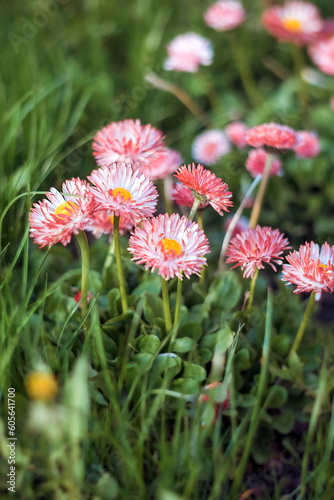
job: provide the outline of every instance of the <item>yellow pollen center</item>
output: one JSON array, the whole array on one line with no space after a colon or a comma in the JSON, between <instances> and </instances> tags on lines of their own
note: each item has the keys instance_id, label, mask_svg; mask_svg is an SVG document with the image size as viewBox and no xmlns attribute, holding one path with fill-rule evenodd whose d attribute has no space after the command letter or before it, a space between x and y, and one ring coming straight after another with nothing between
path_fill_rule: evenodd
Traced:
<instances>
[{"instance_id":1,"label":"yellow pollen center","mask_svg":"<svg viewBox=\"0 0 334 500\"><path fill-rule=\"evenodd\" d=\"M321 267L323 269L325 274L329 271L329 266L325 264L321 263L319 263L319 267Z\"/></svg>"},{"instance_id":2,"label":"yellow pollen center","mask_svg":"<svg viewBox=\"0 0 334 500\"><path fill-rule=\"evenodd\" d=\"M114 224L114 216L113 215L108 217L110 222L112 223L110 224Z\"/></svg>"},{"instance_id":3,"label":"yellow pollen center","mask_svg":"<svg viewBox=\"0 0 334 500\"><path fill-rule=\"evenodd\" d=\"M175 255L180 255L182 252L182 248L180 244L174 239L167 238L163 238L161 241L162 246L165 252L166 253L175 252Z\"/></svg>"},{"instance_id":4,"label":"yellow pollen center","mask_svg":"<svg viewBox=\"0 0 334 500\"><path fill-rule=\"evenodd\" d=\"M292 18L288 18L284 20L283 19L282 23L284 27L285 28L290 31L295 32L300 32L302 27L301 22L297 19Z\"/></svg>"},{"instance_id":5,"label":"yellow pollen center","mask_svg":"<svg viewBox=\"0 0 334 500\"><path fill-rule=\"evenodd\" d=\"M116 197L118 193L119 194L123 197L123 201L130 200L132 199L132 196L130 192L124 188L115 188L112 192L113 196Z\"/></svg>"},{"instance_id":6,"label":"yellow pollen center","mask_svg":"<svg viewBox=\"0 0 334 500\"><path fill-rule=\"evenodd\" d=\"M59 217L60 216L72 216L76 215L77 208L78 210L80 206L76 203L72 202L65 202L59 206L55 209L54 215Z\"/></svg>"}]
</instances>

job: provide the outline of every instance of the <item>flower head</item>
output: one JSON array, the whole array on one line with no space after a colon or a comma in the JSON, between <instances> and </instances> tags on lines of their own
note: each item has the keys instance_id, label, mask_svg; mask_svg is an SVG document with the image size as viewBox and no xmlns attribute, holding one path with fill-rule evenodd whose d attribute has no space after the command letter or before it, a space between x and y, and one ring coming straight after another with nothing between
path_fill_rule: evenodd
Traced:
<instances>
[{"instance_id":1,"label":"flower head","mask_svg":"<svg viewBox=\"0 0 334 500\"><path fill-rule=\"evenodd\" d=\"M211 64L213 56L213 49L210 40L192 32L180 35L175 38L168 44L167 49L168 57L164 64L164 69L193 73L197 71L200 65L207 66Z\"/></svg>"},{"instance_id":2,"label":"flower head","mask_svg":"<svg viewBox=\"0 0 334 500\"><path fill-rule=\"evenodd\" d=\"M268 124L263 124L249 129L245 138L246 143L256 148L265 146L277 149L291 149L297 143L297 134L292 128L274 123L270 123Z\"/></svg>"},{"instance_id":3,"label":"flower head","mask_svg":"<svg viewBox=\"0 0 334 500\"><path fill-rule=\"evenodd\" d=\"M330 75L334 75L334 35L326 38L313 44L309 48L309 54L314 63L317 65L322 72Z\"/></svg>"},{"instance_id":4,"label":"flower head","mask_svg":"<svg viewBox=\"0 0 334 500\"><path fill-rule=\"evenodd\" d=\"M114 217L109 211L103 210L102 211L98 211L93 214L91 219L86 228L87 231L91 231L98 240L103 234L113 234L114 228ZM131 218L126 215L121 215L119 223L119 234L123 235L128 232L133 228L133 223Z\"/></svg>"},{"instance_id":5,"label":"flower head","mask_svg":"<svg viewBox=\"0 0 334 500\"><path fill-rule=\"evenodd\" d=\"M315 132L305 131L297 132L298 136L298 141L294 147L294 151L297 157L303 159L311 158L317 156L320 151L320 145L318 137Z\"/></svg>"},{"instance_id":6,"label":"flower head","mask_svg":"<svg viewBox=\"0 0 334 500\"><path fill-rule=\"evenodd\" d=\"M208 240L204 233L195 222L190 222L185 216L181 217L177 214L168 215L164 214L152 219L148 219L142 222L141 227L137 227L130 238L129 243L129 250L133 256L132 260L137 261L137 264L145 264L145 269L149 269L153 272L158 269L158 274L162 276L166 281L176 276L181 279L185 275L188 279L193 273L200 276L203 266L207 264L204 255L210 252Z\"/></svg>"},{"instance_id":7,"label":"flower head","mask_svg":"<svg viewBox=\"0 0 334 500\"><path fill-rule=\"evenodd\" d=\"M35 371L30 373L27 377L25 382L27 391L31 399L35 400L48 401L54 398L57 394L58 390L58 386L57 381L55 377L52 373L39 371Z\"/></svg>"},{"instance_id":8,"label":"flower head","mask_svg":"<svg viewBox=\"0 0 334 500\"><path fill-rule=\"evenodd\" d=\"M146 178L139 170L133 171L130 165L126 165L123 163L116 163L93 171L88 178L94 186L92 190L95 199L99 210L107 210L111 212L111 215L123 217L130 220L135 225L141 220L147 217L151 217L155 211L157 202L158 194L153 182Z\"/></svg>"},{"instance_id":9,"label":"flower head","mask_svg":"<svg viewBox=\"0 0 334 500\"><path fill-rule=\"evenodd\" d=\"M244 123L239 121L237 121L230 123L226 128L226 134L228 138L237 148L242 149L246 147L247 145L245 139L248 128L247 127Z\"/></svg>"},{"instance_id":10,"label":"flower head","mask_svg":"<svg viewBox=\"0 0 334 500\"><path fill-rule=\"evenodd\" d=\"M284 42L291 42L297 45L302 45L310 43L316 40L323 27L323 21L316 6L311 3L300 1L288 1L282 6L277 5L270 7L263 13L262 20L264 27L275 37Z\"/></svg>"},{"instance_id":11,"label":"flower head","mask_svg":"<svg viewBox=\"0 0 334 500\"><path fill-rule=\"evenodd\" d=\"M245 21L246 15L242 5L239 1L233 0L219 0L219 1L211 5L205 13L204 16L205 23L210 27L218 31L225 31L234 29Z\"/></svg>"},{"instance_id":12,"label":"flower head","mask_svg":"<svg viewBox=\"0 0 334 500\"><path fill-rule=\"evenodd\" d=\"M290 252L286 257L288 264L283 264L282 280L298 286L293 293L309 292L314 291L316 300L320 300L322 292L334 292L334 246L330 246L327 242L320 247L312 241L311 243L306 243L300 246L299 251Z\"/></svg>"},{"instance_id":13,"label":"flower head","mask_svg":"<svg viewBox=\"0 0 334 500\"><path fill-rule=\"evenodd\" d=\"M154 159L164 150L163 133L150 125L141 125L140 120L133 121L132 119L112 123L101 130L95 135L92 146L94 156L98 165L104 165L116 162L121 162L130 163L135 170L138 169L142 170L146 168L150 168L150 161Z\"/></svg>"},{"instance_id":14,"label":"flower head","mask_svg":"<svg viewBox=\"0 0 334 500\"><path fill-rule=\"evenodd\" d=\"M224 133L218 129L210 130L203 133L196 137L193 143L192 148L192 154L196 161L200 162L206 165L211 165L216 163L219 159L230 151L230 144Z\"/></svg>"},{"instance_id":15,"label":"flower head","mask_svg":"<svg viewBox=\"0 0 334 500\"><path fill-rule=\"evenodd\" d=\"M192 208L195 199L192 190L188 187L180 183L176 183L172 189L172 193L171 198L177 205ZM209 204L208 202L200 204L198 209L201 210L205 209Z\"/></svg>"},{"instance_id":16,"label":"flower head","mask_svg":"<svg viewBox=\"0 0 334 500\"><path fill-rule=\"evenodd\" d=\"M196 197L198 197L203 204L207 202L222 216L222 210L229 212L228 207L234 206L231 200L232 193L228 191L228 185L218 178L213 173L205 169L200 163L196 168L194 163L191 165L184 165L176 172L175 177L182 183L193 191Z\"/></svg>"},{"instance_id":17,"label":"flower head","mask_svg":"<svg viewBox=\"0 0 334 500\"><path fill-rule=\"evenodd\" d=\"M150 164L146 165L141 168L141 172L149 179L153 181L164 178L168 175L172 174L179 167L183 160L179 152L168 148L164 148L163 150L150 160Z\"/></svg>"},{"instance_id":18,"label":"flower head","mask_svg":"<svg viewBox=\"0 0 334 500\"><path fill-rule=\"evenodd\" d=\"M62 186L62 195L54 187L46 194L47 198L38 204L34 204L29 215L30 229L30 236L34 238L34 242L42 248L47 245L50 247L55 243L60 242L65 246L70 242L72 234L78 234L79 230L84 230L89 222L92 215L96 207L94 198L90 187L88 183L78 178L73 178L64 182Z\"/></svg>"},{"instance_id":19,"label":"flower head","mask_svg":"<svg viewBox=\"0 0 334 500\"><path fill-rule=\"evenodd\" d=\"M264 170L267 159L268 153L262 148L258 148L250 151L247 159L245 164L246 168L254 178L258 175L263 175ZM279 159L275 157L272 162L269 175L271 176L282 175L281 167L281 163Z\"/></svg>"},{"instance_id":20,"label":"flower head","mask_svg":"<svg viewBox=\"0 0 334 500\"><path fill-rule=\"evenodd\" d=\"M254 229L248 229L237 235L231 240L226 255L226 263L232 263L236 262L232 269L238 266L244 271L243 278L253 278L256 269L264 269L264 263L268 264L276 271L275 264L281 264L283 258L281 255L284 250L291 248L288 241L278 229L273 230L271 227L262 227L258 226Z\"/></svg>"}]
</instances>

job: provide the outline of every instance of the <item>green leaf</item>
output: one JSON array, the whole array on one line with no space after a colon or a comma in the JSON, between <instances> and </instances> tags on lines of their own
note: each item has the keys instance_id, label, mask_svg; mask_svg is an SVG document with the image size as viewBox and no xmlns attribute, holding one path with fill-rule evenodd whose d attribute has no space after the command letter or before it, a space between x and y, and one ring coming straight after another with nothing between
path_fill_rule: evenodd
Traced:
<instances>
[{"instance_id":1,"label":"green leaf","mask_svg":"<svg viewBox=\"0 0 334 500\"><path fill-rule=\"evenodd\" d=\"M268 396L267 395L266 407L271 408L279 408L285 404L288 398L288 392L286 388L282 386L276 385L275 385L270 388Z\"/></svg>"},{"instance_id":2,"label":"green leaf","mask_svg":"<svg viewBox=\"0 0 334 500\"><path fill-rule=\"evenodd\" d=\"M294 426L295 416L293 411L291 411L284 409L281 415L277 415L273 416L272 425L272 427L280 433L283 434L289 434L292 430Z\"/></svg>"},{"instance_id":3,"label":"green leaf","mask_svg":"<svg viewBox=\"0 0 334 500\"><path fill-rule=\"evenodd\" d=\"M198 381L199 382L201 382L205 380L207 376L206 370L201 366L197 364L184 361L183 364L183 377L186 378L192 378Z\"/></svg>"},{"instance_id":4,"label":"green leaf","mask_svg":"<svg viewBox=\"0 0 334 500\"><path fill-rule=\"evenodd\" d=\"M159 348L161 344L161 342L159 338L155 335L151 334L151 335L144 336L144 337L140 339L138 348L140 352L145 353L149 353L153 355L156 353Z\"/></svg>"},{"instance_id":5,"label":"green leaf","mask_svg":"<svg viewBox=\"0 0 334 500\"><path fill-rule=\"evenodd\" d=\"M224 327L224 328L215 333L204 336L200 343L200 347L212 350L217 349L222 354L228 350L233 341L233 333L228 327Z\"/></svg>"},{"instance_id":6,"label":"green leaf","mask_svg":"<svg viewBox=\"0 0 334 500\"><path fill-rule=\"evenodd\" d=\"M198 341L202 335L203 330L202 329L201 325L196 322L192 321L189 321L179 327L178 332L178 338L186 337L190 337L196 341Z\"/></svg>"},{"instance_id":7,"label":"green leaf","mask_svg":"<svg viewBox=\"0 0 334 500\"><path fill-rule=\"evenodd\" d=\"M235 360L235 372L247 370L251 367L250 356L250 355L249 351L245 348L243 348L238 351L235 355L234 362Z\"/></svg>"},{"instance_id":8,"label":"green leaf","mask_svg":"<svg viewBox=\"0 0 334 500\"><path fill-rule=\"evenodd\" d=\"M152 293L145 292L144 296L143 305L143 309L146 320L151 324L155 324L157 318L164 318L163 302L161 298L156 295Z\"/></svg>"},{"instance_id":9,"label":"green leaf","mask_svg":"<svg viewBox=\"0 0 334 500\"><path fill-rule=\"evenodd\" d=\"M242 289L240 284L236 273L230 272L225 272L216 277L211 285L207 296L204 303L211 305L211 308L217 308L223 311L227 311L232 309L237 303L240 297Z\"/></svg>"},{"instance_id":10,"label":"green leaf","mask_svg":"<svg viewBox=\"0 0 334 500\"><path fill-rule=\"evenodd\" d=\"M119 498L119 486L115 478L108 473L104 473L99 480L97 484L94 489L94 493L93 500L113 500Z\"/></svg>"},{"instance_id":11,"label":"green leaf","mask_svg":"<svg viewBox=\"0 0 334 500\"><path fill-rule=\"evenodd\" d=\"M120 290L117 288L113 288L115 289L110 290L108 294L108 312L111 318L117 317L121 311L120 306Z\"/></svg>"},{"instance_id":12,"label":"green leaf","mask_svg":"<svg viewBox=\"0 0 334 500\"><path fill-rule=\"evenodd\" d=\"M194 379L190 378L178 378L172 382L171 387L172 390L185 394L198 394L200 387L199 383Z\"/></svg>"},{"instance_id":13,"label":"green leaf","mask_svg":"<svg viewBox=\"0 0 334 500\"><path fill-rule=\"evenodd\" d=\"M182 337L184 338L175 339L175 340L171 342L171 350L174 352L185 353L189 352L193 350L197 347L197 343L192 339L188 337Z\"/></svg>"},{"instance_id":14,"label":"green leaf","mask_svg":"<svg viewBox=\"0 0 334 500\"><path fill-rule=\"evenodd\" d=\"M291 346L291 341L288 335L286 334L278 334L273 338L271 346L272 351L275 352L281 356L285 357L288 353Z\"/></svg>"},{"instance_id":15,"label":"green leaf","mask_svg":"<svg viewBox=\"0 0 334 500\"><path fill-rule=\"evenodd\" d=\"M160 295L161 289L161 279L159 276L155 276L149 275L149 279L148 280L143 282L132 291L132 294L138 297L141 297L144 293L149 292L150 295L153 294L156 296Z\"/></svg>"},{"instance_id":16,"label":"green leaf","mask_svg":"<svg viewBox=\"0 0 334 500\"><path fill-rule=\"evenodd\" d=\"M138 365L142 369L142 373L144 373L150 370L152 366L154 359L154 357L149 353L139 353L133 356L133 362Z\"/></svg>"},{"instance_id":17,"label":"green leaf","mask_svg":"<svg viewBox=\"0 0 334 500\"><path fill-rule=\"evenodd\" d=\"M153 371L157 373L164 378L172 379L181 371L182 367L182 362L180 358L176 354L172 353L163 353L158 355L154 362L153 367ZM153 372L152 376L156 375Z\"/></svg>"}]
</instances>

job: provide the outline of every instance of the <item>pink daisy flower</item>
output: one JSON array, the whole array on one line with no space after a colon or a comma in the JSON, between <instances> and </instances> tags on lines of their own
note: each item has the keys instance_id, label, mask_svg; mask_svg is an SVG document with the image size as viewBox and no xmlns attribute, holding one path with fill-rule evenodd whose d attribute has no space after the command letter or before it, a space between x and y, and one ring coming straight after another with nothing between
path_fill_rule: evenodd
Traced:
<instances>
[{"instance_id":1,"label":"pink daisy flower","mask_svg":"<svg viewBox=\"0 0 334 500\"><path fill-rule=\"evenodd\" d=\"M264 263L268 264L276 271L274 264L281 264L283 259L281 255L283 251L290 248L288 240L278 229L273 230L271 227L262 227L258 226L254 229L248 229L234 237L230 242L226 255L226 263L236 263L231 269L240 266L244 272L243 277L246 278L253 277L256 269L264 269Z\"/></svg>"},{"instance_id":2,"label":"pink daisy flower","mask_svg":"<svg viewBox=\"0 0 334 500\"><path fill-rule=\"evenodd\" d=\"M109 212L104 210L96 212L92 215L91 219L86 228L86 230L92 232L94 236L98 239L105 234L113 234L114 228L114 216ZM130 232L133 227L133 223L131 219L124 215L120 218L119 227L119 231L120 235L124 235L125 233Z\"/></svg>"},{"instance_id":3,"label":"pink daisy flower","mask_svg":"<svg viewBox=\"0 0 334 500\"><path fill-rule=\"evenodd\" d=\"M200 276L202 269L206 264L206 259L204 255L210 252L208 240L204 233L195 222L190 222L185 216L181 217L177 214L167 215L169 214L159 215L158 217L142 221L141 227L136 228L129 241L129 250L133 256L132 260L137 262L137 264L145 264L145 270L151 269L151 273L158 269L158 274L166 280L173 278L176 276L182 280L184 274L188 279L193 274Z\"/></svg>"},{"instance_id":4,"label":"pink daisy flower","mask_svg":"<svg viewBox=\"0 0 334 500\"><path fill-rule=\"evenodd\" d=\"M78 178L73 178L62 183L62 194L52 187L46 195L49 198L34 204L29 215L30 229L30 236L34 238L34 242L42 248L47 245L50 247L54 244L60 242L65 246L71 241L72 234L78 234L79 230L84 230L89 222L96 207L95 202L90 185L85 181Z\"/></svg>"},{"instance_id":5,"label":"pink daisy flower","mask_svg":"<svg viewBox=\"0 0 334 500\"><path fill-rule=\"evenodd\" d=\"M192 208L195 199L193 193L190 188L180 183L176 183L172 189L172 193L171 198L177 205ZM208 202L200 204L198 209L201 210L205 209L209 204Z\"/></svg>"},{"instance_id":6,"label":"pink daisy flower","mask_svg":"<svg viewBox=\"0 0 334 500\"><path fill-rule=\"evenodd\" d=\"M232 233L231 238L242 232L247 230L249 226L249 221L248 217L240 216L234 229ZM224 228L225 232L227 231L233 218L233 215L230 215L225 218L224 223Z\"/></svg>"},{"instance_id":7,"label":"pink daisy flower","mask_svg":"<svg viewBox=\"0 0 334 500\"><path fill-rule=\"evenodd\" d=\"M195 160L206 165L211 165L216 163L219 159L230 151L230 144L224 133L218 129L209 130L197 136L192 145L192 154Z\"/></svg>"},{"instance_id":8,"label":"pink daisy flower","mask_svg":"<svg viewBox=\"0 0 334 500\"><path fill-rule=\"evenodd\" d=\"M183 159L179 152L168 148L164 148L164 150L156 155L156 157L151 159L149 165L142 166L141 171L147 178L153 181L164 178L169 175L175 172L175 170L179 167L183 160Z\"/></svg>"},{"instance_id":9,"label":"pink daisy flower","mask_svg":"<svg viewBox=\"0 0 334 500\"><path fill-rule=\"evenodd\" d=\"M235 121L230 124L226 127L226 134L228 138L237 148L242 149L246 147L247 145L245 139L248 128L244 123L239 121Z\"/></svg>"},{"instance_id":10,"label":"pink daisy flower","mask_svg":"<svg viewBox=\"0 0 334 500\"><path fill-rule=\"evenodd\" d=\"M200 163L196 168L194 163L191 165L185 165L179 168L175 175L175 176L180 182L188 187L193 191L195 196L203 203L208 203L221 215L223 215L222 210L229 212L228 208L234 206L230 198L232 197L232 193L228 191L228 185L218 178L213 173L205 169Z\"/></svg>"},{"instance_id":11,"label":"pink daisy flower","mask_svg":"<svg viewBox=\"0 0 334 500\"><path fill-rule=\"evenodd\" d=\"M180 71L192 73L196 72L200 65L208 66L212 63L213 55L213 49L211 41L193 32L190 32L185 34L180 35L175 38L168 44L167 49L168 57L164 64L164 69L173 71Z\"/></svg>"},{"instance_id":12,"label":"pink daisy flower","mask_svg":"<svg viewBox=\"0 0 334 500\"><path fill-rule=\"evenodd\" d=\"M327 242L322 245L320 249L318 244L312 243L306 243L300 246L299 251L290 252L286 257L288 264L283 264L282 280L298 286L293 292L298 294L304 292L309 292L314 291L316 301L320 300L322 292L334 292L334 246L330 246Z\"/></svg>"},{"instance_id":13,"label":"pink daisy flower","mask_svg":"<svg viewBox=\"0 0 334 500\"><path fill-rule=\"evenodd\" d=\"M134 225L144 218L152 216L155 211L157 202L158 194L153 182L146 178L139 170L133 171L130 165L126 165L122 163L116 163L93 171L88 178L96 188L91 188L99 210L106 210L110 211L112 215L120 216L130 220Z\"/></svg>"},{"instance_id":14,"label":"pink daisy flower","mask_svg":"<svg viewBox=\"0 0 334 500\"><path fill-rule=\"evenodd\" d=\"M318 155L320 151L320 145L318 137L315 132L306 131L297 132L298 138L298 142L293 148L295 153L297 157L303 159L312 158Z\"/></svg>"},{"instance_id":15,"label":"pink daisy flower","mask_svg":"<svg viewBox=\"0 0 334 500\"><path fill-rule=\"evenodd\" d=\"M218 31L225 31L234 29L245 21L246 15L242 5L239 1L233 0L219 0L219 1L210 6L204 15L204 19L206 24L210 27Z\"/></svg>"},{"instance_id":16,"label":"pink daisy flower","mask_svg":"<svg viewBox=\"0 0 334 500\"><path fill-rule=\"evenodd\" d=\"M300 1L288 1L283 6L277 5L270 7L263 13L262 20L264 27L275 37L284 42L291 42L297 45L302 45L314 42L319 35L323 27L323 21L317 7L311 3Z\"/></svg>"},{"instance_id":17,"label":"pink daisy flower","mask_svg":"<svg viewBox=\"0 0 334 500\"><path fill-rule=\"evenodd\" d=\"M263 124L249 129L245 138L246 143L256 148L264 146L279 149L289 149L293 148L297 141L297 135L294 130L287 126L281 125L274 123L267 124Z\"/></svg>"},{"instance_id":18,"label":"pink daisy flower","mask_svg":"<svg viewBox=\"0 0 334 500\"><path fill-rule=\"evenodd\" d=\"M310 46L309 49L309 54L314 63L317 65L322 72L330 75L334 75L334 35L329 37Z\"/></svg>"},{"instance_id":19,"label":"pink daisy flower","mask_svg":"<svg viewBox=\"0 0 334 500\"><path fill-rule=\"evenodd\" d=\"M258 175L263 175L264 170L268 154L263 148L252 149L248 154L248 157L245 164L246 168L249 172L254 178ZM269 176L278 176L282 175L281 164L280 160L275 157L273 161L271 166Z\"/></svg>"},{"instance_id":20,"label":"pink daisy flower","mask_svg":"<svg viewBox=\"0 0 334 500\"><path fill-rule=\"evenodd\" d=\"M116 162L121 162L130 163L135 170L140 169L144 173L144 168L150 168L150 162L165 150L163 133L150 125L141 125L140 120L133 121L132 119L112 123L101 130L95 135L92 146L94 156L98 165L110 164Z\"/></svg>"}]
</instances>

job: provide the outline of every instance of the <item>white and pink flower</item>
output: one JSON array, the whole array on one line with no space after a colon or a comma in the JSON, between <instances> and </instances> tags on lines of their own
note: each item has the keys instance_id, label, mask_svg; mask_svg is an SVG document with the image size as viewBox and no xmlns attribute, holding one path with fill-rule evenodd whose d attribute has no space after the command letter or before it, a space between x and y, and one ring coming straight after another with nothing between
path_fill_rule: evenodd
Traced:
<instances>
[{"instance_id":1,"label":"white and pink flower","mask_svg":"<svg viewBox=\"0 0 334 500\"><path fill-rule=\"evenodd\" d=\"M247 145L245 139L248 128L244 123L239 121L237 121L230 123L226 128L226 134L228 138L236 147L240 149L244 149Z\"/></svg>"},{"instance_id":2,"label":"white and pink flower","mask_svg":"<svg viewBox=\"0 0 334 500\"><path fill-rule=\"evenodd\" d=\"M319 68L324 74L334 75L334 34L328 37L311 45L308 51L310 56L313 61Z\"/></svg>"},{"instance_id":3,"label":"white and pink flower","mask_svg":"<svg viewBox=\"0 0 334 500\"><path fill-rule=\"evenodd\" d=\"M172 193L171 198L177 205L192 208L195 198L193 193L191 189L185 185L180 183L175 183L172 189ZM200 204L198 210L202 210L206 208L209 204L208 202Z\"/></svg>"},{"instance_id":4,"label":"white and pink flower","mask_svg":"<svg viewBox=\"0 0 334 500\"><path fill-rule=\"evenodd\" d=\"M193 73L197 71L201 65L206 66L210 65L212 63L213 55L213 49L211 41L193 32L190 32L185 34L180 35L175 38L168 44L167 49L168 57L164 64L164 69L171 71L176 71Z\"/></svg>"},{"instance_id":5,"label":"white and pink flower","mask_svg":"<svg viewBox=\"0 0 334 500\"><path fill-rule=\"evenodd\" d=\"M312 158L316 156L320 153L320 145L318 137L315 132L305 131L297 132L298 137L298 141L294 147L294 151L297 157L303 159Z\"/></svg>"},{"instance_id":6,"label":"white and pink flower","mask_svg":"<svg viewBox=\"0 0 334 500\"><path fill-rule=\"evenodd\" d=\"M258 148L249 151L247 160L245 164L246 168L249 172L254 178L258 175L263 175L263 174L268 156L268 153L262 148ZM278 158L274 157L271 166L269 176L278 176L282 175L281 162Z\"/></svg>"},{"instance_id":7,"label":"white and pink flower","mask_svg":"<svg viewBox=\"0 0 334 500\"><path fill-rule=\"evenodd\" d=\"M277 149L292 149L298 141L297 134L292 128L274 123L269 123L267 124L262 124L249 129L246 134L245 140L247 144L256 148L265 146Z\"/></svg>"},{"instance_id":8,"label":"white and pink flower","mask_svg":"<svg viewBox=\"0 0 334 500\"><path fill-rule=\"evenodd\" d=\"M153 181L164 178L169 175L173 174L178 167L182 164L183 159L181 155L178 151L167 148L165 148L153 158L150 161L150 165L143 165L141 168L141 172L149 179Z\"/></svg>"},{"instance_id":9,"label":"white and pink flower","mask_svg":"<svg viewBox=\"0 0 334 500\"><path fill-rule=\"evenodd\" d=\"M196 137L192 145L192 154L195 160L206 165L212 165L216 163L225 155L230 151L230 144L224 132L218 129L212 129L204 132Z\"/></svg>"},{"instance_id":10,"label":"white and pink flower","mask_svg":"<svg viewBox=\"0 0 334 500\"><path fill-rule=\"evenodd\" d=\"M224 31L231 30L237 27L243 23L246 18L246 14L242 5L241 2L234 0L219 0L219 1L211 5L204 14L204 18L206 25L218 31Z\"/></svg>"}]
</instances>

